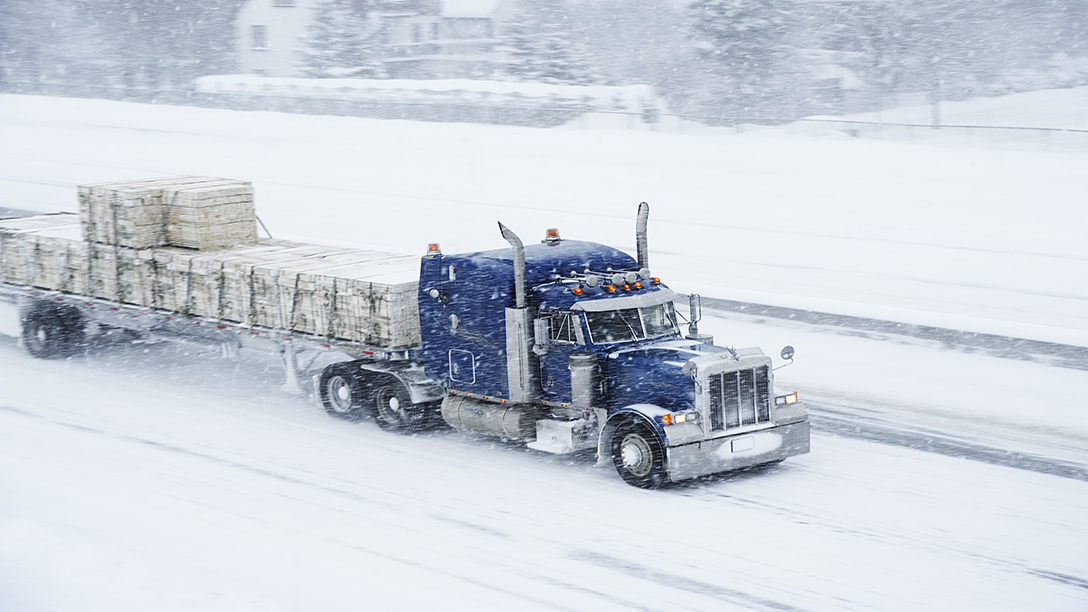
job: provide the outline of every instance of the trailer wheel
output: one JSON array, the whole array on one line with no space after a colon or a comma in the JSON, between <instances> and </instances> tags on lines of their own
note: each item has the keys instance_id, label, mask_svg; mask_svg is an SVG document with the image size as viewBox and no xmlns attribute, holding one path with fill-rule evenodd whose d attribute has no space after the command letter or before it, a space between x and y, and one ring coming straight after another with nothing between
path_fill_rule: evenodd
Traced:
<instances>
[{"instance_id":1,"label":"trailer wheel","mask_svg":"<svg viewBox=\"0 0 1088 612\"><path fill-rule=\"evenodd\" d=\"M628 484L645 489L656 489L665 483L666 471L664 449L657 434L646 424L636 421L629 421L619 425L612 434L610 450L612 460L619 474Z\"/></svg>"},{"instance_id":2,"label":"trailer wheel","mask_svg":"<svg viewBox=\"0 0 1088 612\"><path fill-rule=\"evenodd\" d=\"M413 404L409 393L402 383L392 377L377 381L371 396L371 404L373 408L373 413L378 425L383 429L400 433L410 433L424 429L426 425L426 413L423 407Z\"/></svg>"},{"instance_id":3,"label":"trailer wheel","mask_svg":"<svg viewBox=\"0 0 1088 612\"><path fill-rule=\"evenodd\" d=\"M24 343L29 353L36 358L48 359L65 358L75 353L84 341L84 327L82 315L72 307L42 302L33 308L23 320L22 335Z\"/></svg>"},{"instance_id":4,"label":"trailer wheel","mask_svg":"<svg viewBox=\"0 0 1088 612\"><path fill-rule=\"evenodd\" d=\"M320 395L322 403L328 413L333 416L355 421L359 419L364 405L364 390L360 381L354 376L353 368L343 363L337 363L326 367L322 373L320 381Z\"/></svg>"}]
</instances>

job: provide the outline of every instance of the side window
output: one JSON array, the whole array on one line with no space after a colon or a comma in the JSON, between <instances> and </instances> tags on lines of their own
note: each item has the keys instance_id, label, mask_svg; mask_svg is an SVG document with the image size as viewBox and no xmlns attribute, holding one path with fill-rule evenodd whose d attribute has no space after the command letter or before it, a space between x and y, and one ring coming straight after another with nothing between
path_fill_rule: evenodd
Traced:
<instances>
[{"instance_id":1,"label":"side window","mask_svg":"<svg viewBox=\"0 0 1088 612\"><path fill-rule=\"evenodd\" d=\"M579 340L576 327L578 321L572 313L557 313L548 317L549 322L550 340L555 343L562 344L577 344Z\"/></svg>"},{"instance_id":2,"label":"side window","mask_svg":"<svg viewBox=\"0 0 1088 612\"><path fill-rule=\"evenodd\" d=\"M251 37L252 49L257 50L268 50L268 44L267 27L263 25L251 25Z\"/></svg>"}]
</instances>

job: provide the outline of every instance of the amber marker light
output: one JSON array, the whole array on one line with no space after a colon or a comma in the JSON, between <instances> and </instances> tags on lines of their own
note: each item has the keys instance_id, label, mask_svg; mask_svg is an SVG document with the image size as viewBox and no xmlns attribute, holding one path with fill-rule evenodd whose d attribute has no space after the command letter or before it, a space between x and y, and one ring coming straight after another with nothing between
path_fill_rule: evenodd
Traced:
<instances>
[{"instance_id":1,"label":"amber marker light","mask_svg":"<svg viewBox=\"0 0 1088 612\"><path fill-rule=\"evenodd\" d=\"M572 293L576 295L582 295L584 291L581 287L577 287L572 289Z\"/></svg>"},{"instance_id":2,"label":"amber marker light","mask_svg":"<svg viewBox=\"0 0 1088 612\"><path fill-rule=\"evenodd\" d=\"M615 293L616 289L616 287L612 285L608 285L604 287L607 292L611 293Z\"/></svg>"}]
</instances>

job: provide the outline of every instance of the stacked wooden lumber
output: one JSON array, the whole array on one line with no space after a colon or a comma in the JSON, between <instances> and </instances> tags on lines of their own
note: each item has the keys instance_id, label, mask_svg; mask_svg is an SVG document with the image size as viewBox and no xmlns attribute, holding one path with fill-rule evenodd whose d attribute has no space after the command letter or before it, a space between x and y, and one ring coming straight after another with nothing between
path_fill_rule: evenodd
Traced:
<instances>
[{"instance_id":1,"label":"stacked wooden lumber","mask_svg":"<svg viewBox=\"0 0 1088 612\"><path fill-rule=\"evenodd\" d=\"M84 240L88 230L75 214L64 213L0 221L0 281L83 295L201 317L392 348L405 348L418 345L420 336L417 301L419 258L364 250L316 246L279 240L260 240L250 246L239 246L207 252L176 247L134 248Z\"/></svg>"},{"instance_id":2,"label":"stacked wooden lumber","mask_svg":"<svg viewBox=\"0 0 1088 612\"><path fill-rule=\"evenodd\" d=\"M200 176L178 176L143 180L93 184L79 186L79 207L84 239L91 242L135 248L147 248L159 246L175 246L201 250L209 250L256 244L257 234L252 185L248 182Z\"/></svg>"}]
</instances>

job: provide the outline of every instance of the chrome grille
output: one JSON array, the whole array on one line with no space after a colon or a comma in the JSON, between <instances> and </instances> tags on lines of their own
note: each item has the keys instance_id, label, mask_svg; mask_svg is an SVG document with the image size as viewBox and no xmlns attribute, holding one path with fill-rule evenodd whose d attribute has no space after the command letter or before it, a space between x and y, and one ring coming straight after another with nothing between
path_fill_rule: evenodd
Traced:
<instances>
[{"instance_id":1,"label":"chrome grille","mask_svg":"<svg viewBox=\"0 0 1088 612\"><path fill-rule=\"evenodd\" d=\"M767 367L763 366L753 369L719 373L709 376L710 419L711 431L721 431L770 421L770 393Z\"/></svg>"}]
</instances>

